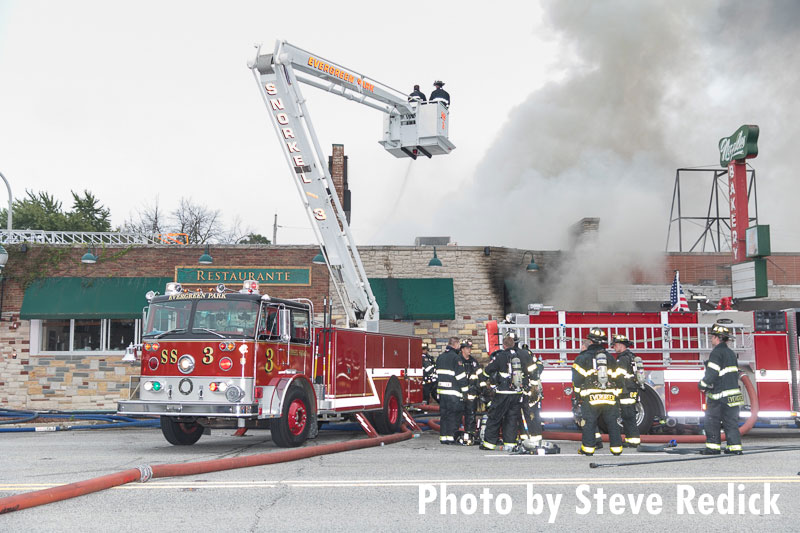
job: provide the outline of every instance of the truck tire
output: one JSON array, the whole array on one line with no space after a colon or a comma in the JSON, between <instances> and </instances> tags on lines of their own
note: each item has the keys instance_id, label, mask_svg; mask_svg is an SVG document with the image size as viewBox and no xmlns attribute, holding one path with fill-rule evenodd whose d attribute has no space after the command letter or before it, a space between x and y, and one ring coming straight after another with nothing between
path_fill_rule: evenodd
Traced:
<instances>
[{"instance_id":1,"label":"truck tire","mask_svg":"<svg viewBox=\"0 0 800 533\"><path fill-rule=\"evenodd\" d=\"M637 411L636 421L641 435L648 434L653 424L653 420L660 415L660 403L657 397L657 393L649 387L647 387L640 392L640 402L636 403ZM608 428L603 420L599 418L598 423L598 428L603 433L608 433ZM622 421L619 417L617 421L622 428Z\"/></svg>"},{"instance_id":2,"label":"truck tire","mask_svg":"<svg viewBox=\"0 0 800 533\"><path fill-rule=\"evenodd\" d=\"M270 429L273 442L278 446L287 448L300 446L307 440L311 424L309 418L312 414L307 396L301 387L293 386L288 389L283 405L282 414L280 418L271 422Z\"/></svg>"},{"instance_id":3,"label":"truck tire","mask_svg":"<svg viewBox=\"0 0 800 533\"><path fill-rule=\"evenodd\" d=\"M179 422L175 417L165 416L160 416L160 422L161 430L166 440L173 445L192 445L198 441L203 434L204 428L196 422Z\"/></svg>"},{"instance_id":4,"label":"truck tire","mask_svg":"<svg viewBox=\"0 0 800 533\"><path fill-rule=\"evenodd\" d=\"M403 423L402 408L403 410L402 395L402 390L396 377L393 376L388 382L383 401L383 405L380 411L373 412L371 418L376 429L381 434L389 434L399 432Z\"/></svg>"},{"instance_id":5,"label":"truck tire","mask_svg":"<svg viewBox=\"0 0 800 533\"><path fill-rule=\"evenodd\" d=\"M660 403L656 392L647 385L640 395L642 400L637 404L637 422L639 429L641 435L648 434L652 427L654 418L661 416L660 409Z\"/></svg>"}]
</instances>

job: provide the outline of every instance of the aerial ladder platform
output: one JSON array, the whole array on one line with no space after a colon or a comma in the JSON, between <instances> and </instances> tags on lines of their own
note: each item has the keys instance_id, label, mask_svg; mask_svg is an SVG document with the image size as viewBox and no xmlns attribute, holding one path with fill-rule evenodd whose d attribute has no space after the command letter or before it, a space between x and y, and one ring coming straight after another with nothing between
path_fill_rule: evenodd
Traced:
<instances>
[{"instance_id":1,"label":"aerial ladder platform","mask_svg":"<svg viewBox=\"0 0 800 533\"><path fill-rule=\"evenodd\" d=\"M441 155L450 153L456 147L449 139L449 109L444 103L409 101L407 95L364 75L283 41L278 41L272 53L262 53L260 46L255 57L249 63L277 135L283 147L283 152L321 249L338 295L343 304L349 327L378 331L379 307L371 288L332 180L300 87L301 83L329 92L384 113L383 138L379 142L388 152L398 158Z\"/></svg>"}]
</instances>

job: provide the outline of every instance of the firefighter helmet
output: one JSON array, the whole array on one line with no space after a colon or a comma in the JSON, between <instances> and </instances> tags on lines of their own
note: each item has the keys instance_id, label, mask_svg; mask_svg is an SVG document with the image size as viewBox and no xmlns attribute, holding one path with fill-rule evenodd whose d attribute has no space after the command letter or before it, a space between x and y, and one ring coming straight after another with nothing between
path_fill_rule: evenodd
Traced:
<instances>
[{"instance_id":1,"label":"firefighter helmet","mask_svg":"<svg viewBox=\"0 0 800 533\"><path fill-rule=\"evenodd\" d=\"M606 343L608 338L606 333L603 329L597 328L591 328L587 337L588 340L594 343Z\"/></svg>"},{"instance_id":2,"label":"firefighter helmet","mask_svg":"<svg viewBox=\"0 0 800 533\"><path fill-rule=\"evenodd\" d=\"M421 346L421 349L424 350L428 350L429 348L429 347L428 343L424 342L423 342Z\"/></svg>"},{"instance_id":3,"label":"firefighter helmet","mask_svg":"<svg viewBox=\"0 0 800 533\"><path fill-rule=\"evenodd\" d=\"M468 339L462 339L460 342L460 347L462 348L467 347L471 349L473 345L473 343Z\"/></svg>"},{"instance_id":4,"label":"firefighter helmet","mask_svg":"<svg viewBox=\"0 0 800 533\"><path fill-rule=\"evenodd\" d=\"M620 334L615 334L612 339L612 344L620 343L628 347L632 346L633 344L627 337L627 336Z\"/></svg>"},{"instance_id":5,"label":"firefighter helmet","mask_svg":"<svg viewBox=\"0 0 800 533\"><path fill-rule=\"evenodd\" d=\"M434 81L433 85L440 88L444 86L445 84L444 82L440 80L435 80L437 81Z\"/></svg>"},{"instance_id":6,"label":"firefighter helmet","mask_svg":"<svg viewBox=\"0 0 800 533\"><path fill-rule=\"evenodd\" d=\"M719 321L713 325L710 332L710 335L716 336L722 340L726 341L730 338L732 331L730 327L725 323Z\"/></svg>"}]
</instances>

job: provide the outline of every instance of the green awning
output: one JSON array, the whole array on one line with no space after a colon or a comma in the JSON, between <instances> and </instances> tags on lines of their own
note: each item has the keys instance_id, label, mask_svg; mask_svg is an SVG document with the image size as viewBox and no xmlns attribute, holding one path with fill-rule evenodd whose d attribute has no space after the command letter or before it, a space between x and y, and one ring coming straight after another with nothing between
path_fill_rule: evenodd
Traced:
<instances>
[{"instance_id":1,"label":"green awning","mask_svg":"<svg viewBox=\"0 0 800 533\"><path fill-rule=\"evenodd\" d=\"M380 307L380 319L419 320L451 320L455 318L453 278L368 278L376 299Z\"/></svg>"},{"instance_id":2,"label":"green awning","mask_svg":"<svg viewBox=\"0 0 800 533\"><path fill-rule=\"evenodd\" d=\"M143 309L147 304L145 294L151 290L163 293L166 282L172 281L172 277L83 278L75 277L64 277L60 278L47 278L33 282L25 291L20 318L25 319L72 318L141 318Z\"/></svg>"}]
</instances>

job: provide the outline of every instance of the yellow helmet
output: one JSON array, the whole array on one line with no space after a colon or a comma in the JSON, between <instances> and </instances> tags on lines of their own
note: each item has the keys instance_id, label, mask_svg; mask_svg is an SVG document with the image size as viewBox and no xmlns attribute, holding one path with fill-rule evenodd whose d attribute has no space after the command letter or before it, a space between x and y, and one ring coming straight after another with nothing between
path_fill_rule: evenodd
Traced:
<instances>
[{"instance_id":1,"label":"yellow helmet","mask_svg":"<svg viewBox=\"0 0 800 533\"><path fill-rule=\"evenodd\" d=\"M620 343L625 345L629 347L633 345L633 344L627 337L627 336L620 334L615 334L612 339L612 344Z\"/></svg>"},{"instance_id":2,"label":"yellow helmet","mask_svg":"<svg viewBox=\"0 0 800 533\"><path fill-rule=\"evenodd\" d=\"M727 340L731 337L732 329L728 326L717 321L712 327L710 331L710 334L718 337L722 340Z\"/></svg>"},{"instance_id":3,"label":"yellow helmet","mask_svg":"<svg viewBox=\"0 0 800 533\"><path fill-rule=\"evenodd\" d=\"M588 340L594 343L606 343L608 338L605 330L598 328L591 328L589 333L587 337Z\"/></svg>"}]
</instances>

